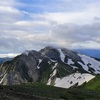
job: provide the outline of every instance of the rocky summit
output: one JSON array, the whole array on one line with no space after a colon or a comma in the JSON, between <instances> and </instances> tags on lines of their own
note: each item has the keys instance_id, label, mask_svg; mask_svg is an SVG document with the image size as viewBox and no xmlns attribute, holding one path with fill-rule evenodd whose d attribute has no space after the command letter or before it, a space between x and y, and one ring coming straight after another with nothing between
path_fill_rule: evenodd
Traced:
<instances>
[{"instance_id":1,"label":"rocky summit","mask_svg":"<svg viewBox=\"0 0 100 100\"><path fill-rule=\"evenodd\" d=\"M76 87L81 85L86 82L90 81L92 79L98 74L100 74L100 62L98 59L94 58L88 56L71 50L64 48L57 48L48 46L44 48L39 51L32 50L30 51L27 50L20 55L19 55L12 59L1 63L0 66L0 84L5 85L12 85L24 83L31 82L37 82L44 83L48 85L52 85L58 87L67 88Z\"/></svg>"}]
</instances>

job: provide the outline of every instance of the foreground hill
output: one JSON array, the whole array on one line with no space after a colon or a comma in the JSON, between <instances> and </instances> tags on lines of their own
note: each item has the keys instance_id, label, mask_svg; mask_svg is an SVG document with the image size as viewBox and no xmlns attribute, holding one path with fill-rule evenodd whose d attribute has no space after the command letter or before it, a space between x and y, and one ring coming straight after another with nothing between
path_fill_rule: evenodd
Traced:
<instances>
[{"instance_id":1,"label":"foreground hill","mask_svg":"<svg viewBox=\"0 0 100 100\"><path fill-rule=\"evenodd\" d=\"M100 74L100 61L80 53L63 48L47 47L46 47L38 52L33 50L24 52L20 55L9 61L7 61L0 66L0 84L5 85L11 85L24 83L31 82L38 82L59 87L67 88L76 87L81 85L86 82L90 81L91 79L95 78L95 76Z\"/></svg>"},{"instance_id":2,"label":"foreground hill","mask_svg":"<svg viewBox=\"0 0 100 100\"><path fill-rule=\"evenodd\" d=\"M59 88L51 86L43 85L45 84L35 83L36 84L31 83L27 83L27 84L16 85L10 86L0 86L0 100L99 100L100 98L100 91L88 90L81 88L77 88L69 89Z\"/></svg>"}]
</instances>

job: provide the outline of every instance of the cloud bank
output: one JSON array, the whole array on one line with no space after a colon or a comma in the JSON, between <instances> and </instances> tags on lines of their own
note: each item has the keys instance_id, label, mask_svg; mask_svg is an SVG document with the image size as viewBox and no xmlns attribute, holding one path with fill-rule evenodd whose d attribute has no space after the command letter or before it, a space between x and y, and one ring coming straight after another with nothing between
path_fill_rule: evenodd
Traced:
<instances>
[{"instance_id":1,"label":"cloud bank","mask_svg":"<svg viewBox=\"0 0 100 100\"><path fill-rule=\"evenodd\" d=\"M85 1L79 0L48 0L48 2L45 0L36 0L32 1L26 0L2 0L0 4L0 53L19 53L25 51L23 50L31 49L35 49L39 50L45 46L57 46L74 49L81 48L96 49L100 49L100 9L99 4L100 6L100 1L98 0L83 0Z\"/></svg>"}]
</instances>

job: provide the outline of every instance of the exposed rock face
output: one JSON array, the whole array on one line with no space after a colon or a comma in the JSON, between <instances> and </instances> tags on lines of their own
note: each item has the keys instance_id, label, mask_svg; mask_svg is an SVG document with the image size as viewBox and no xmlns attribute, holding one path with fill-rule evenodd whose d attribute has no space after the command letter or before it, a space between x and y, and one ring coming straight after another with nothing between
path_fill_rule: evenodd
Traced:
<instances>
[{"instance_id":1,"label":"exposed rock face","mask_svg":"<svg viewBox=\"0 0 100 100\"><path fill-rule=\"evenodd\" d=\"M1 83L5 85L7 84L10 85L14 84L18 84L26 82L35 82L37 81L39 76L37 66L39 57L40 58L41 58L41 54L35 51L29 51L29 54L27 55L24 53L14 58L13 60L5 62L0 70L1 71L1 75L4 77L3 73L4 74L6 74L5 77Z\"/></svg>"},{"instance_id":2,"label":"exposed rock face","mask_svg":"<svg viewBox=\"0 0 100 100\"><path fill-rule=\"evenodd\" d=\"M46 56L50 58L51 59L56 60L60 60L60 54L59 52L56 48L52 47L48 47L50 46L46 47L45 48L40 50L40 53L44 56Z\"/></svg>"},{"instance_id":3,"label":"exposed rock face","mask_svg":"<svg viewBox=\"0 0 100 100\"><path fill-rule=\"evenodd\" d=\"M82 58L77 55L77 52L72 51L68 49L64 49L66 48L62 49L63 52L66 58L70 58L71 59L75 62L76 61L80 61L81 59Z\"/></svg>"},{"instance_id":4,"label":"exposed rock face","mask_svg":"<svg viewBox=\"0 0 100 100\"><path fill-rule=\"evenodd\" d=\"M67 84L65 88L69 88L73 86L77 83L79 86L81 80L81 84L90 80L95 77L92 75L100 74L100 61L93 58L87 56L70 50L68 49L63 48L45 47L45 48L41 50L38 52L33 50L24 52L20 55L16 57L9 61L7 61L1 64L0 69L0 84L7 85L19 84L29 82L42 82L49 85L54 85L60 87L64 87L61 85Z\"/></svg>"}]
</instances>

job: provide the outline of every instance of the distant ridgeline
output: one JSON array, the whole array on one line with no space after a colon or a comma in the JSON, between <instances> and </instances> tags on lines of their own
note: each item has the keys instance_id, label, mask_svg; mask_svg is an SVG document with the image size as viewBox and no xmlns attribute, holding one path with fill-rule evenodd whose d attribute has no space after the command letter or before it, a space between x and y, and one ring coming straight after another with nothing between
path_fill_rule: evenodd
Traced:
<instances>
[{"instance_id":1,"label":"distant ridgeline","mask_svg":"<svg viewBox=\"0 0 100 100\"><path fill-rule=\"evenodd\" d=\"M85 54L92 57L99 58L100 58L100 50L96 49L77 49L74 51L77 51L81 53Z\"/></svg>"},{"instance_id":2,"label":"distant ridgeline","mask_svg":"<svg viewBox=\"0 0 100 100\"><path fill-rule=\"evenodd\" d=\"M11 60L13 58L9 58L3 57L5 58L0 58L0 63L2 63L6 61Z\"/></svg>"}]
</instances>

